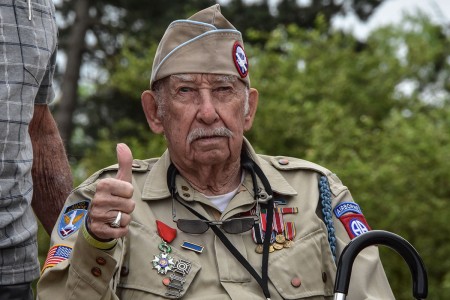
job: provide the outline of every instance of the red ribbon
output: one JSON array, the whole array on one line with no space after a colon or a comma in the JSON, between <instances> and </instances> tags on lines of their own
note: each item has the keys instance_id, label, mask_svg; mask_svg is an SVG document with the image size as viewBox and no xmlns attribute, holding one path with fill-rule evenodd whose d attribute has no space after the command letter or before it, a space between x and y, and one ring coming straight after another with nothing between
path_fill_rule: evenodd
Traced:
<instances>
[{"instance_id":1,"label":"red ribbon","mask_svg":"<svg viewBox=\"0 0 450 300\"><path fill-rule=\"evenodd\" d=\"M175 238L176 237L177 233L176 229L172 228L164 223L158 220L156 220L158 235L167 243L168 243L172 242Z\"/></svg>"},{"instance_id":2,"label":"red ribbon","mask_svg":"<svg viewBox=\"0 0 450 300\"><path fill-rule=\"evenodd\" d=\"M274 227L275 231L279 234L283 234L283 227L284 223L283 216L280 210L274 209Z\"/></svg>"},{"instance_id":3,"label":"red ribbon","mask_svg":"<svg viewBox=\"0 0 450 300\"><path fill-rule=\"evenodd\" d=\"M286 222L285 225L285 235L286 239L291 240L293 240L296 234L295 223L293 222Z\"/></svg>"}]
</instances>

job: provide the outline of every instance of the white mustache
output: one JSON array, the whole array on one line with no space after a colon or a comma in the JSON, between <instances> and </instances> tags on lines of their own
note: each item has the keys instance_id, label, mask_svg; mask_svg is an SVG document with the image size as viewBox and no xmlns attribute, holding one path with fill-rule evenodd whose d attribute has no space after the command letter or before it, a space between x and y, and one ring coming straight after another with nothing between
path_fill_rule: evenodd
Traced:
<instances>
[{"instance_id":1,"label":"white mustache","mask_svg":"<svg viewBox=\"0 0 450 300\"><path fill-rule=\"evenodd\" d=\"M219 127L211 130L209 130L201 128L197 128L192 131L188 134L187 140L189 144L194 141L200 138L209 137L215 137L219 136L226 137L231 137L233 136L233 132L227 128L223 127Z\"/></svg>"}]
</instances>

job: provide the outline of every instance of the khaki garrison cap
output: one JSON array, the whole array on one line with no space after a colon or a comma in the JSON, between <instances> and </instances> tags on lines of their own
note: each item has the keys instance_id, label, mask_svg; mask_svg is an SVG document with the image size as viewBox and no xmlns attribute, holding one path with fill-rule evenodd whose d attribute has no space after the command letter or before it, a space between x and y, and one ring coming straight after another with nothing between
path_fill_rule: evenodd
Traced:
<instances>
[{"instance_id":1,"label":"khaki garrison cap","mask_svg":"<svg viewBox=\"0 0 450 300\"><path fill-rule=\"evenodd\" d=\"M248 73L248 61L245 52L241 33L220 13L220 6L217 4L195 14L186 20L176 20L170 24L159 44L154 59L150 83L151 88L154 82L170 75L186 73L204 73L230 75L235 75L248 85L250 85Z\"/></svg>"}]
</instances>

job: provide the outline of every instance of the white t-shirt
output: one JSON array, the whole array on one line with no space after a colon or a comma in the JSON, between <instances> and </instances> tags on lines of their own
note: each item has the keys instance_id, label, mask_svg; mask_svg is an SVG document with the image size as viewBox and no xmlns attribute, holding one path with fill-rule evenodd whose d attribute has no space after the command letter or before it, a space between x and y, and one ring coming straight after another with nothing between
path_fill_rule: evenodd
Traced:
<instances>
[{"instance_id":1,"label":"white t-shirt","mask_svg":"<svg viewBox=\"0 0 450 300\"><path fill-rule=\"evenodd\" d=\"M232 191L228 193L221 195L210 196L204 195L207 199L208 199L222 212L224 211L233 197L235 196L239 189L245 177L245 173L246 172L242 171L241 181L239 185Z\"/></svg>"}]
</instances>

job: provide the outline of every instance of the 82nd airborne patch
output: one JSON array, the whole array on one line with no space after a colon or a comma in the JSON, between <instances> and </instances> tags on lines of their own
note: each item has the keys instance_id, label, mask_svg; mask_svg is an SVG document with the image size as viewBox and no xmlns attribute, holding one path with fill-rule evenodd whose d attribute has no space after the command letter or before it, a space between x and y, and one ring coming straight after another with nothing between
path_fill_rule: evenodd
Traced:
<instances>
[{"instance_id":1,"label":"82nd airborne patch","mask_svg":"<svg viewBox=\"0 0 450 300\"><path fill-rule=\"evenodd\" d=\"M334 212L335 216L339 219L344 226L350 238L352 239L362 234L371 230L371 229L366 220L358 204L351 202L343 202L334 207Z\"/></svg>"}]
</instances>

